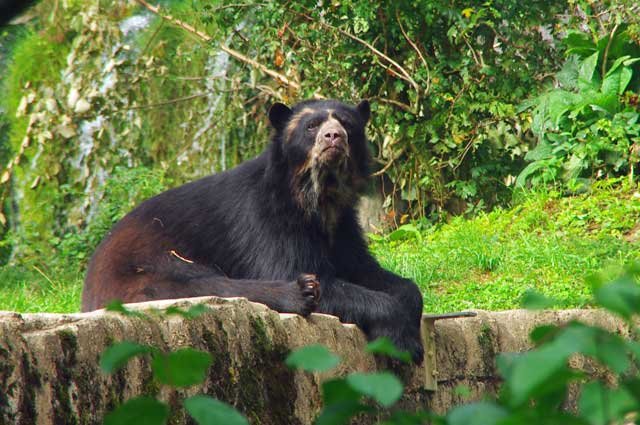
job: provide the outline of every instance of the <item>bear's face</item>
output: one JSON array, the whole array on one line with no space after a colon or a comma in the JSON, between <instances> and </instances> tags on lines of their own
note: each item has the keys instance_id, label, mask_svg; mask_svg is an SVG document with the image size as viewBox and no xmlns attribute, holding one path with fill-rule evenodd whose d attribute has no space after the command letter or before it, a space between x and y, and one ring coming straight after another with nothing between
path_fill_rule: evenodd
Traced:
<instances>
[{"instance_id":1,"label":"bear's face","mask_svg":"<svg viewBox=\"0 0 640 425\"><path fill-rule=\"evenodd\" d=\"M329 204L338 207L355 201L355 197L362 189L368 174L369 156L365 128L370 115L370 107L368 101L363 101L354 107L334 100L322 101L313 100L300 103L291 108L279 103L274 104L269 112L269 118L276 131L274 141L276 150L281 159L280 163L288 169L294 197L300 206L306 211L311 212L319 210L320 204Z\"/></svg>"}]
</instances>

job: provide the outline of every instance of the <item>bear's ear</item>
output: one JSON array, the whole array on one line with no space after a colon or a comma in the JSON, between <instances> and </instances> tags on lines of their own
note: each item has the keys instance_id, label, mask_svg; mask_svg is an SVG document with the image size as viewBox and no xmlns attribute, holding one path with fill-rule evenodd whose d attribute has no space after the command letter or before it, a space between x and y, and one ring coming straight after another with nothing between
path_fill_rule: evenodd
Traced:
<instances>
[{"instance_id":1,"label":"bear's ear","mask_svg":"<svg viewBox=\"0 0 640 425\"><path fill-rule=\"evenodd\" d=\"M371 111L369 101L367 100L362 100L356 107L357 110L361 116L365 123L369 121Z\"/></svg>"},{"instance_id":2,"label":"bear's ear","mask_svg":"<svg viewBox=\"0 0 640 425\"><path fill-rule=\"evenodd\" d=\"M268 114L271 125L277 130L282 130L290 118L292 114L292 110L288 107L282 103L278 102L271 106Z\"/></svg>"}]
</instances>

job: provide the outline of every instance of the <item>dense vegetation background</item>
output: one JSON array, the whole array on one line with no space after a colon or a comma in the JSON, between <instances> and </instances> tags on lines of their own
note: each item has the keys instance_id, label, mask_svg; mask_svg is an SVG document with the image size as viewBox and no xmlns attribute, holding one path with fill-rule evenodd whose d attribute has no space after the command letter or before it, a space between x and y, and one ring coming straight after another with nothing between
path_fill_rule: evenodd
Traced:
<instances>
[{"instance_id":1,"label":"dense vegetation background","mask_svg":"<svg viewBox=\"0 0 640 425\"><path fill-rule=\"evenodd\" d=\"M587 298L583 276L611 264L640 257L636 242L640 215L636 173L640 152L640 61L640 7L635 2L539 1L522 4L513 1L473 2L426 0L373 3L358 0L278 2L163 1L158 8L143 1L44 0L17 21L0 30L0 162L1 234L0 309L76 311L86 260L111 224L144 198L182 182L231 167L262 150L270 133L264 114L275 100L291 103L310 97L333 97L351 101L369 97L375 110L369 133L376 164L375 179L387 210L386 223L395 232L372 238L372 249L386 266L414 278L424 290L428 310L513 307L526 287L536 287L562 300L566 306L582 305Z\"/></svg>"}]
</instances>

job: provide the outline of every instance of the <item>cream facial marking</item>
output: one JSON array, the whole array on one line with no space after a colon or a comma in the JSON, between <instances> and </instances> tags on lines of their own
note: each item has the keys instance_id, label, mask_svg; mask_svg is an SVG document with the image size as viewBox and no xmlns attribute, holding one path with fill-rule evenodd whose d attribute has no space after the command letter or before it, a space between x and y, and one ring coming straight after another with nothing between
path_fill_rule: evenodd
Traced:
<instances>
[{"instance_id":1,"label":"cream facial marking","mask_svg":"<svg viewBox=\"0 0 640 425\"><path fill-rule=\"evenodd\" d=\"M285 132L287 136L286 140L288 140L300 121L304 116L309 115L317 111L311 108L305 107L300 111L295 114L290 120L286 127Z\"/></svg>"}]
</instances>

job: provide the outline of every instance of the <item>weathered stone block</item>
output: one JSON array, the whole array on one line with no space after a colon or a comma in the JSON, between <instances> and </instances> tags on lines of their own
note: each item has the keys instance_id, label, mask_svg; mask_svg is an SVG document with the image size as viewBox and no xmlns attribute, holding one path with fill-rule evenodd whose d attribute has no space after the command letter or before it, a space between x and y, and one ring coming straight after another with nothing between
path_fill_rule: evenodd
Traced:
<instances>
[{"instance_id":1,"label":"weathered stone block","mask_svg":"<svg viewBox=\"0 0 640 425\"><path fill-rule=\"evenodd\" d=\"M376 360L362 351L366 341L362 332L354 325L343 325L334 317L315 313L306 319L296 315L279 314L262 305L239 299L207 297L130 305L134 309L148 310L146 318L127 316L100 311L82 314L21 314L0 311L0 424L101 424L105 413L130 397L145 394L157 396L171 405L174 417L172 423L184 423L186 419L180 403L183 397L201 393L212 395L236 407L254 424L311 424L321 407L320 384L324 378L354 371L371 371L379 367ZM502 312L478 312L477 317L442 320L435 323L435 332L438 391L431 392L424 389L424 367L411 366L399 371L406 384L406 392L398 407L409 409L427 408L443 413L453 406L497 391L499 383L495 368L495 356L501 352L524 351L530 347L528 335L534 326L543 323L563 323L575 319L599 325L628 337L628 330L621 322L599 310L579 310L536 312L518 310ZM153 381L148 358L140 357L131 361L126 368L112 375L103 375L98 366L100 355L113 341L130 340L168 350L187 346L212 352L214 362L203 385L185 390L176 390L159 385ZM321 375L289 370L283 363L290 350L313 343L324 344L344 360L336 370ZM186 308L195 303L206 303L212 310L194 319L154 314L151 310L174 306ZM465 400L453 390L461 384L470 388L470 396ZM358 423L369 423L371 419L361 418Z\"/></svg>"}]
</instances>

